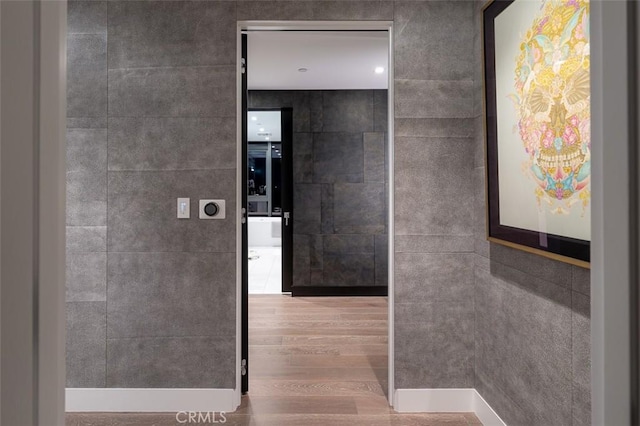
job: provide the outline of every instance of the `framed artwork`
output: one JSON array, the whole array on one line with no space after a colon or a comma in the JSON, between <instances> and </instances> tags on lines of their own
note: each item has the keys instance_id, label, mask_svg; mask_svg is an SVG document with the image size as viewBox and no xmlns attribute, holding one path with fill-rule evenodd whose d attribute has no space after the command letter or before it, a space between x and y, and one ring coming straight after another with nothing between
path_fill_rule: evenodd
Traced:
<instances>
[{"instance_id":1,"label":"framed artwork","mask_svg":"<svg viewBox=\"0 0 640 426\"><path fill-rule=\"evenodd\" d=\"M589 2L585 0L495 0L484 7L483 14L486 134L487 210L487 231L489 240L588 268L591 235L590 184L590 89Z\"/></svg>"}]
</instances>

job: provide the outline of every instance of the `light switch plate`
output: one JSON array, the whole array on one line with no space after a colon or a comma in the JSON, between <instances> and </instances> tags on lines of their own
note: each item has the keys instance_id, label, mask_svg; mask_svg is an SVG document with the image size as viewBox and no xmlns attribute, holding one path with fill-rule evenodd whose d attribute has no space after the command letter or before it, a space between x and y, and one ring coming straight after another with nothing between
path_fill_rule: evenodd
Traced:
<instances>
[{"instance_id":1,"label":"light switch plate","mask_svg":"<svg viewBox=\"0 0 640 426\"><path fill-rule=\"evenodd\" d=\"M217 199L200 199L199 202L199 218L207 220L218 219L226 219L226 213L225 209L226 205L225 200ZM205 208L209 203L213 203L217 205L218 209L217 213L211 217L205 213Z\"/></svg>"},{"instance_id":2,"label":"light switch plate","mask_svg":"<svg viewBox=\"0 0 640 426\"><path fill-rule=\"evenodd\" d=\"M180 219L189 219L190 217L190 198L177 198L177 218Z\"/></svg>"}]
</instances>

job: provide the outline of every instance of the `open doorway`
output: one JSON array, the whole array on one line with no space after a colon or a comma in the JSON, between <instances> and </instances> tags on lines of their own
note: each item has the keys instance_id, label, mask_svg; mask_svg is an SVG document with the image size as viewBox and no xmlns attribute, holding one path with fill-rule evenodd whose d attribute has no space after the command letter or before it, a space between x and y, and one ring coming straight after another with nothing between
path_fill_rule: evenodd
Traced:
<instances>
[{"instance_id":1,"label":"open doorway","mask_svg":"<svg viewBox=\"0 0 640 426\"><path fill-rule=\"evenodd\" d=\"M292 279L292 225L290 216L293 202L292 144L292 112L290 108L272 109L263 109L249 108L247 112L247 135L245 164L246 172L246 193L248 280L248 294L280 294L291 291Z\"/></svg>"},{"instance_id":2,"label":"open doorway","mask_svg":"<svg viewBox=\"0 0 640 426\"><path fill-rule=\"evenodd\" d=\"M350 29L345 27L332 30L281 28L253 30L249 24L243 33L242 116L244 176L246 237L243 247L241 330L242 336L242 392L248 392L251 370L249 340L261 346L255 367L269 365L271 370L293 375L296 368L277 368L280 355L294 351L309 352L310 358L286 359L322 375L319 363L346 362L350 369L371 377L383 391L382 399L392 394L387 391L389 371L390 319L391 304L387 299L391 277L389 253L392 207L389 184L392 180L389 112L390 50L390 24L370 23L368 28L357 25ZM281 220L288 211L292 233L292 296L278 295L279 299L250 297L252 257L260 252L252 251L251 232L259 213L263 224L263 234L277 235L274 224ZM292 165L293 177L291 210L277 210L266 177L273 173L273 140L265 126L257 126L261 134L253 145L249 133L253 122L264 121L258 114L262 110L278 111L285 108L292 112ZM328 351L336 356L341 350L349 358L317 359ZM271 331L295 334L301 338L271 335ZM329 298L300 299L292 303L299 296L325 296ZM259 323L250 325L250 311ZM277 314L271 318L265 317L267 310ZM345 324L364 329L344 328ZM329 316L333 322L330 326L325 321ZM324 340L333 348L322 347ZM360 360L364 368L358 371ZM367 299L361 296L380 296Z\"/></svg>"}]
</instances>

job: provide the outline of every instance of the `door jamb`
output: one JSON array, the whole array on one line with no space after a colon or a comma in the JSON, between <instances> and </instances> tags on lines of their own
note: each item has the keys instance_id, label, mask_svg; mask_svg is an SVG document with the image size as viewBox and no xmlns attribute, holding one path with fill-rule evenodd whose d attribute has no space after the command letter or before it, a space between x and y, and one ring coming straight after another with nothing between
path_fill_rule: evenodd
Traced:
<instances>
[{"instance_id":1,"label":"door jamb","mask_svg":"<svg viewBox=\"0 0 640 426\"><path fill-rule=\"evenodd\" d=\"M237 92L236 96L237 104L237 120L236 205L236 321L236 402L239 407L241 400L241 357L242 327L241 311L242 305L242 237L241 209L242 185L242 110L241 95L242 75L241 71L242 39L242 31L253 30L273 31L282 30L363 30L383 30L388 31L389 52L388 75L388 124L387 135L388 143L389 181L387 197L388 213L387 224L388 246L388 396L389 404L393 407L394 383L394 225L394 93L394 84L393 21L238 21L236 30L237 48L236 69Z\"/></svg>"}]
</instances>

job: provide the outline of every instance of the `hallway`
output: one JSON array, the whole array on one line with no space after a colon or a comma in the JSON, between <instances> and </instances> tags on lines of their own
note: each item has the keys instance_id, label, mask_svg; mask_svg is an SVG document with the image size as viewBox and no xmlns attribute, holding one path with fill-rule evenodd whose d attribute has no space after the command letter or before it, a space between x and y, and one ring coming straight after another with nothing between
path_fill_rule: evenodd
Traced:
<instances>
[{"instance_id":1,"label":"hallway","mask_svg":"<svg viewBox=\"0 0 640 426\"><path fill-rule=\"evenodd\" d=\"M282 295L250 295L250 390L237 411L226 415L226 424L242 426L361 426L396 425L400 426L437 425L461 426L481 424L473 413L429 414L396 414L387 404L387 299L383 297L336 297L294 298ZM67 414L67 426L174 426L179 424L173 414L124 414Z\"/></svg>"}]
</instances>

